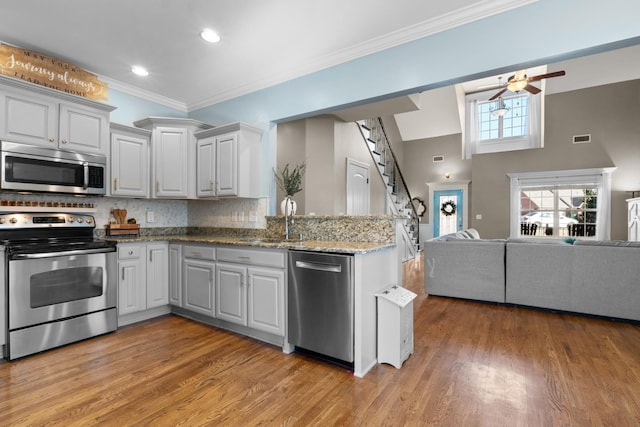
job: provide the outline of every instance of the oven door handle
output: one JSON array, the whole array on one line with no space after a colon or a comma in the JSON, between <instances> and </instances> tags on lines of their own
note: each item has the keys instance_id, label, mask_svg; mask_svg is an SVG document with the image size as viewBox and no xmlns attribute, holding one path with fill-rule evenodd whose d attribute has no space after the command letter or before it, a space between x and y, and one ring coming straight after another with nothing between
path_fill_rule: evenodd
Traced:
<instances>
[{"instance_id":1,"label":"oven door handle","mask_svg":"<svg viewBox=\"0 0 640 427\"><path fill-rule=\"evenodd\" d=\"M104 253L115 252L117 248L113 247L107 247L105 248L86 249L54 252L39 253L21 254L14 254L9 256L10 260L34 259L51 258L51 257L68 256L83 255Z\"/></svg>"}]
</instances>

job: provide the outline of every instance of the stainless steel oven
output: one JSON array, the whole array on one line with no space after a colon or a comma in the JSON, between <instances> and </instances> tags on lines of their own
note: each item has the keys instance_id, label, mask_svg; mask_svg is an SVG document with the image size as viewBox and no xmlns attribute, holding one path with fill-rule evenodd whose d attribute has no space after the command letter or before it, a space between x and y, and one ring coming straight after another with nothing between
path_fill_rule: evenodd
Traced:
<instances>
[{"instance_id":1,"label":"stainless steel oven","mask_svg":"<svg viewBox=\"0 0 640 427\"><path fill-rule=\"evenodd\" d=\"M94 336L113 331L117 328L117 260L115 243L93 239L93 218L88 215L66 214L0 214L0 232L6 249L7 319L7 343L4 357L10 360Z\"/></svg>"},{"instance_id":2,"label":"stainless steel oven","mask_svg":"<svg viewBox=\"0 0 640 427\"><path fill-rule=\"evenodd\" d=\"M82 154L78 153L33 146L5 141L0 141L0 189L7 190L41 192L53 192L79 194L104 195L106 191L105 183L106 157L99 155Z\"/></svg>"}]
</instances>

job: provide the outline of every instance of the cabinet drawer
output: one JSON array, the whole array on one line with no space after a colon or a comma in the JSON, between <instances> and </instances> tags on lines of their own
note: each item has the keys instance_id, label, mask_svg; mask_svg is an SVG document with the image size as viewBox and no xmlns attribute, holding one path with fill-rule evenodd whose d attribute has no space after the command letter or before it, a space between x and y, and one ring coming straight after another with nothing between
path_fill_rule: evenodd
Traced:
<instances>
[{"instance_id":1,"label":"cabinet drawer","mask_svg":"<svg viewBox=\"0 0 640 427\"><path fill-rule=\"evenodd\" d=\"M183 257L186 258L204 259L209 260L215 260L215 247L211 246L205 246L183 245Z\"/></svg>"},{"instance_id":2,"label":"cabinet drawer","mask_svg":"<svg viewBox=\"0 0 640 427\"><path fill-rule=\"evenodd\" d=\"M118 258L119 260L140 258L142 256L142 252L145 248L145 246L133 245L126 245L122 246L118 245Z\"/></svg>"},{"instance_id":3,"label":"cabinet drawer","mask_svg":"<svg viewBox=\"0 0 640 427\"><path fill-rule=\"evenodd\" d=\"M223 247L217 249L217 260L230 262L273 267L278 268L285 268L285 255L284 251L276 249L240 249Z\"/></svg>"}]
</instances>

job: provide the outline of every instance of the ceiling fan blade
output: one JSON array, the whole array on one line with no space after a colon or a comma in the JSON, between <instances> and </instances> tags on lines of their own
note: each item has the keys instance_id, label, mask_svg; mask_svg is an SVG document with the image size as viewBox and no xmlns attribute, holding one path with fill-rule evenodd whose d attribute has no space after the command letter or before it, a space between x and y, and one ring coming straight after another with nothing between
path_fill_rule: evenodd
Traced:
<instances>
[{"instance_id":1,"label":"ceiling fan blade","mask_svg":"<svg viewBox=\"0 0 640 427\"><path fill-rule=\"evenodd\" d=\"M524 88L524 89L534 95L542 91L541 90L541 89L529 84L527 84Z\"/></svg>"},{"instance_id":2,"label":"ceiling fan blade","mask_svg":"<svg viewBox=\"0 0 640 427\"><path fill-rule=\"evenodd\" d=\"M507 88L504 88L500 90L500 91L490 98L489 97L489 101L492 101L496 99L505 92L507 91Z\"/></svg>"},{"instance_id":3,"label":"ceiling fan blade","mask_svg":"<svg viewBox=\"0 0 640 427\"><path fill-rule=\"evenodd\" d=\"M530 82L537 81L542 79L556 77L563 76L566 74L564 70L563 71L559 71L535 76L528 78L528 82Z\"/></svg>"}]
</instances>

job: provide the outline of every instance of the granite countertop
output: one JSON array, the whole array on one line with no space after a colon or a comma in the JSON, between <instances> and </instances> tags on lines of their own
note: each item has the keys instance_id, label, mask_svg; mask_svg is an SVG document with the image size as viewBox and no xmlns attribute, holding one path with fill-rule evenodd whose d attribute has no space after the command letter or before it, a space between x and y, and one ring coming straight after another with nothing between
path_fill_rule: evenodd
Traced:
<instances>
[{"instance_id":1,"label":"granite countertop","mask_svg":"<svg viewBox=\"0 0 640 427\"><path fill-rule=\"evenodd\" d=\"M269 248L280 249L288 249L351 254L363 254L394 247L396 243L376 242L325 241L317 240L305 240L301 241L293 240L268 239L257 237L241 237L210 235L155 235L151 236L129 237L106 237L105 240L115 241L121 243L134 243L156 241L164 241L188 243L202 243Z\"/></svg>"}]
</instances>

